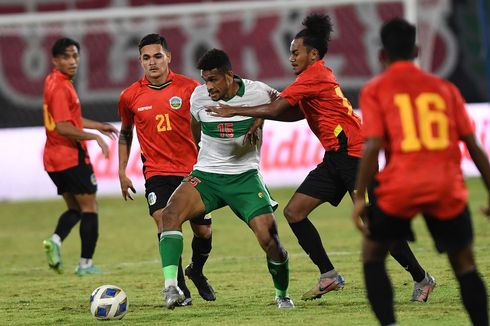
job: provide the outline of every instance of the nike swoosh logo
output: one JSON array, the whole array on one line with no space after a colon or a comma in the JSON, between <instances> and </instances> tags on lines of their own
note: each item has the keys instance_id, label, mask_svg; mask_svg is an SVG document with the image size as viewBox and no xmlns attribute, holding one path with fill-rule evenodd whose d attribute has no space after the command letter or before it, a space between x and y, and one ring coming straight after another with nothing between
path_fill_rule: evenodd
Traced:
<instances>
[{"instance_id":1,"label":"nike swoosh logo","mask_svg":"<svg viewBox=\"0 0 490 326\"><path fill-rule=\"evenodd\" d=\"M333 281L325 287L323 289L320 285L319 288L319 290L322 292L326 290L331 287L331 286L336 284L335 281Z\"/></svg>"}]
</instances>

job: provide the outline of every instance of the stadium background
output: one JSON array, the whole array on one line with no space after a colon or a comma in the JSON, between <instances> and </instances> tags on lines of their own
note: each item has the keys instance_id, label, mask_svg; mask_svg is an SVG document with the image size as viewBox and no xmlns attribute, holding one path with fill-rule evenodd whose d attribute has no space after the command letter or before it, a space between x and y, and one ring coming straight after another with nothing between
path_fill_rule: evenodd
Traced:
<instances>
[{"instance_id":1,"label":"stadium background","mask_svg":"<svg viewBox=\"0 0 490 326\"><path fill-rule=\"evenodd\" d=\"M298 28L305 13L314 10L330 13L334 21L334 31L327 60L338 78L346 95L356 108L359 87L381 69L377 61L378 40L376 32L383 21L395 15L404 16L403 7L400 1L385 3L364 0L362 4L332 6L325 0L323 8L304 9L248 10L245 4L240 11L210 14L165 16L145 19L145 16L129 19L100 19L93 21L52 22L48 24L29 24L30 16L20 20L20 24L2 25L2 20L17 14L44 14L55 11L61 20L69 12L108 12L125 8L129 11L155 5L160 10L168 5L196 3L211 5L217 1L175 0L4 0L0 4L0 128L42 126L42 87L44 78L50 69L50 47L54 39L62 35L69 35L79 40L82 47L82 61L77 82L77 87L86 117L107 121L118 121L116 106L119 92L142 74L137 61L137 43L144 33L158 31L167 37L173 54L172 69L199 79L198 71L194 67L197 58L207 48L220 47L229 53L236 72L249 78L261 80L280 90L293 80L287 59L290 40ZM489 38L482 27L488 19L488 11L481 15L481 6L490 8L490 1L417 0L417 19L420 32L419 42L422 48L420 65L458 85L468 103L488 101L488 82L486 73L484 40Z\"/></svg>"},{"instance_id":2,"label":"stadium background","mask_svg":"<svg viewBox=\"0 0 490 326\"><path fill-rule=\"evenodd\" d=\"M488 102L488 39L488 11L490 0L468 1L433 0L321 0L215 1L124 0L2 0L0 4L0 150L4 153L0 161L0 180L9 187L0 187L0 201L7 200L55 198L56 190L43 169L42 154L45 139L42 115L42 95L44 78L52 68L50 49L54 40L62 36L73 37L81 42L81 64L75 82L85 117L118 123L117 103L120 92L143 75L138 60L137 43L146 33L160 32L168 39L172 55L171 69L200 80L199 72L195 67L196 60L205 50L212 47L223 48L230 56L236 73L247 78L261 80L280 90L294 80L288 60L290 41L301 26L302 19L310 12L328 13L333 20L334 28L326 61L336 75L345 94L356 108L359 88L382 69L377 59L379 44L379 28L384 21L394 16L402 16L417 23L421 52L418 62L420 66L452 81L460 88L467 102L472 103L470 113L476 127L477 135L485 150L490 154L490 106ZM304 121L291 124L267 121L262 149L261 169L266 183L271 187L295 187L322 158L323 149ZM120 190L117 174L117 143L108 140L112 159L104 160L96 144L89 141L89 150L101 195L118 195ZM135 143L127 171L138 189L143 189L141 162ZM465 148L461 146L463 157L463 168L466 175L478 175Z\"/></svg>"}]
</instances>

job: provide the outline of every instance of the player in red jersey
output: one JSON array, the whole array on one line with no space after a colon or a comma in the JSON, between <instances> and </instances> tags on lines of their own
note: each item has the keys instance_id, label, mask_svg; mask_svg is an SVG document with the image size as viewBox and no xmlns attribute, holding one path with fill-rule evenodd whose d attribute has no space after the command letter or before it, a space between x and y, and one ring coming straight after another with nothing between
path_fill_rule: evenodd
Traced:
<instances>
[{"instance_id":1,"label":"player in red jersey","mask_svg":"<svg viewBox=\"0 0 490 326\"><path fill-rule=\"evenodd\" d=\"M401 19L392 19L381 28L382 48L379 59L386 68L385 72L367 84L362 90L360 102L364 120L364 132L367 138L356 183L357 192L352 217L357 227L364 233L363 250L364 274L368 298L375 314L382 325L395 324L392 289L385 267L384 262L390 243L404 239L414 239L410 221L417 213L422 213L439 252L446 252L460 287L462 300L474 325L488 325L488 307L486 289L476 267L472 248L473 236L470 213L467 206L467 191L460 165L459 140L463 141L482 176L485 186L490 194L490 165L485 154L475 139L473 127L465 109L463 98L453 84L423 71L412 62L418 51L415 42L416 27ZM364 199L365 189L375 181L375 200L366 209ZM387 154L387 166L376 175L379 149L384 149ZM367 214L367 225L363 224L359 216ZM490 207L482 210L490 217Z\"/></svg>"},{"instance_id":2,"label":"player in red jersey","mask_svg":"<svg viewBox=\"0 0 490 326\"><path fill-rule=\"evenodd\" d=\"M44 122L47 140L45 145L43 159L45 169L57 188L58 194L62 195L68 209L60 216L54 234L48 239L43 242L47 257L49 266L58 273L63 273L64 269L60 253L61 242L67 237L73 227L80 221L81 253L80 262L75 271L79 275L95 274L101 271L91 263L96 246L98 235L98 220L96 196L97 184L86 146L86 140L96 140L105 157L109 156L108 146L99 135L83 131L83 128L95 129L115 140L118 131L110 124L93 121L82 117L80 103L72 81L77 72L80 58L79 54L80 46L78 42L68 38L60 38L52 45L52 62L55 69L46 77L44 87Z\"/></svg>"},{"instance_id":3,"label":"player in red jersey","mask_svg":"<svg viewBox=\"0 0 490 326\"><path fill-rule=\"evenodd\" d=\"M351 104L343 94L335 77L330 69L326 67L323 58L327 52L330 32L332 27L329 17L320 15L310 15L303 22L306 28L299 32L291 43L289 60L297 77L295 81L280 93L279 98L271 104L237 109L226 105L216 108L211 108L207 110L221 116L232 116L236 114L285 121L294 121L306 118L310 127L325 149L325 155L322 163L312 170L294 194L284 210L284 214L300 245L319 269L321 278L317 284L303 295L302 300L309 300L318 298L332 290L336 290L344 287L344 279L334 268L323 246L319 233L307 216L317 207L327 201L336 207L347 192L353 197L355 178L363 140L360 130L360 118L353 112ZM430 283L435 286L435 281L419 264L405 241L400 241L390 248L391 255L406 269L410 272L414 281L414 291L423 284ZM420 301L428 298L412 295L412 301Z\"/></svg>"},{"instance_id":4,"label":"player in red jersey","mask_svg":"<svg viewBox=\"0 0 490 326\"><path fill-rule=\"evenodd\" d=\"M119 104L119 112L122 122L119 141L119 176L123 199L132 198L129 190L135 191L133 184L126 174L126 169L130 153L134 126L140 143L147 200L149 211L157 226L159 242L161 232L159 225L162 215L162 211L172 193L180 184L182 179L191 172L197 157L197 149L191 132L190 97L199 82L169 70L171 56L165 38L157 34L149 34L144 37L139 44L140 62L146 76L130 86L121 93ZM216 300L214 291L202 271L211 249L211 219L209 215L204 215L190 221L194 234L192 244L193 252L191 264L186 268L185 273L194 283L203 299L210 301ZM192 304L190 292L185 283L181 260L178 269L178 285L183 291L186 298L181 305L184 306Z\"/></svg>"}]
</instances>

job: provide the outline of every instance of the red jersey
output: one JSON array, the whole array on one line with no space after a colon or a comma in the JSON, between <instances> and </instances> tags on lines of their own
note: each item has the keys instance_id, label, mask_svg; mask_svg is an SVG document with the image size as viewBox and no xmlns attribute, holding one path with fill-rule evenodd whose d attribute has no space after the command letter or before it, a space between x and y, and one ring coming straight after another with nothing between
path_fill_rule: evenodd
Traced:
<instances>
[{"instance_id":1,"label":"red jersey","mask_svg":"<svg viewBox=\"0 0 490 326\"><path fill-rule=\"evenodd\" d=\"M166 83L158 87L150 84L146 77L134 83L121 93L118 109L123 125L134 125L140 145L143 164L144 179L157 175L185 176L191 172L197 156L197 149L194 142L191 130L190 99L192 93L199 83L194 80L170 71Z\"/></svg>"},{"instance_id":2,"label":"red jersey","mask_svg":"<svg viewBox=\"0 0 490 326\"><path fill-rule=\"evenodd\" d=\"M86 141L82 141L78 142L58 134L55 129L57 122L69 122L79 129L83 129L81 110L80 102L72 82L68 76L55 69L45 78L44 89L44 103L43 107L44 123L47 137L45 146L43 158L45 170L49 172L55 172L64 170L79 165L79 151L85 152L85 163L89 165L90 161L86 146Z\"/></svg>"},{"instance_id":3,"label":"red jersey","mask_svg":"<svg viewBox=\"0 0 490 326\"><path fill-rule=\"evenodd\" d=\"M409 61L395 62L381 75L367 84L361 93L360 104L363 116L363 130L366 137L383 137L387 159L386 167L377 176L380 185L376 190L379 205L383 210L392 215L410 218L420 212L426 213L441 219L453 218L463 210L467 202L467 191L460 165L460 156L459 141L461 136L472 134L474 130L465 108L463 99L456 87L451 83L423 71Z\"/></svg>"},{"instance_id":4,"label":"red jersey","mask_svg":"<svg viewBox=\"0 0 490 326\"><path fill-rule=\"evenodd\" d=\"M362 148L363 139L361 133L361 119L353 112L351 104L343 94L335 77L330 69L326 67L324 61L320 60L311 65L297 76L296 80L283 91L279 95L286 99L290 105L294 106L298 105L304 114L310 128L320 141L326 151L347 151L350 156L360 157Z\"/></svg>"}]
</instances>

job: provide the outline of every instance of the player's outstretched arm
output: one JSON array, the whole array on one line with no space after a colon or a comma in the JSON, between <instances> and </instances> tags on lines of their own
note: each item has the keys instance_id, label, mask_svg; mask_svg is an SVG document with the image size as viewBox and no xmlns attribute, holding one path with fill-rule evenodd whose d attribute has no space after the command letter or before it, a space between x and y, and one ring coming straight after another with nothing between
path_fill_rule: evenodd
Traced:
<instances>
[{"instance_id":1,"label":"player's outstretched arm","mask_svg":"<svg viewBox=\"0 0 490 326\"><path fill-rule=\"evenodd\" d=\"M126 125L122 124L121 129L119 135L118 150L119 174L119 179L123 198L126 202L127 198L133 200L133 197L129 191L130 189L133 193L137 193L135 189L130 178L126 174L126 168L129 160L131 149L133 134L133 125Z\"/></svg>"},{"instance_id":2,"label":"player's outstretched arm","mask_svg":"<svg viewBox=\"0 0 490 326\"><path fill-rule=\"evenodd\" d=\"M103 153L104 157L107 158L109 157L109 149L107 145L102 138L102 137L96 134L86 132L83 130L76 127L68 121L62 121L56 123L56 132L59 134L75 141L86 140L96 140Z\"/></svg>"},{"instance_id":3,"label":"player's outstretched arm","mask_svg":"<svg viewBox=\"0 0 490 326\"><path fill-rule=\"evenodd\" d=\"M95 121L93 120L87 119L82 117L82 123L84 128L93 129L97 130L106 136L113 140L116 140L118 133L117 129L112 125L108 123Z\"/></svg>"},{"instance_id":4,"label":"player's outstretched arm","mask_svg":"<svg viewBox=\"0 0 490 326\"><path fill-rule=\"evenodd\" d=\"M466 146L470 155L481 175L483 181L486 187L487 191L488 198L487 207L481 208L482 212L488 217L490 217L490 164L487 157L485 153L481 147L477 142L474 135L467 135L461 137L462 141L466 144Z\"/></svg>"},{"instance_id":5,"label":"player's outstretched arm","mask_svg":"<svg viewBox=\"0 0 490 326\"><path fill-rule=\"evenodd\" d=\"M210 106L206 107L206 111L210 113L211 115L221 117L230 117L238 115L243 116L247 116L272 120L280 120L280 115L291 106L287 100L283 98L278 98L277 100L271 103L250 107L235 107L223 104L219 104L218 106Z\"/></svg>"}]
</instances>

